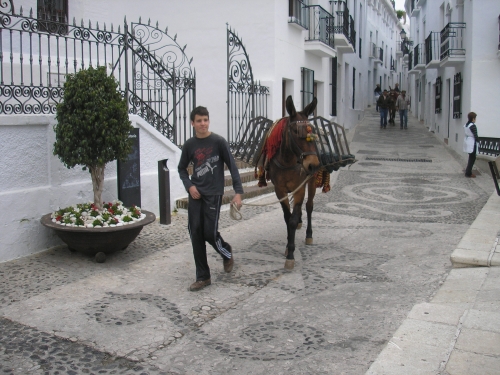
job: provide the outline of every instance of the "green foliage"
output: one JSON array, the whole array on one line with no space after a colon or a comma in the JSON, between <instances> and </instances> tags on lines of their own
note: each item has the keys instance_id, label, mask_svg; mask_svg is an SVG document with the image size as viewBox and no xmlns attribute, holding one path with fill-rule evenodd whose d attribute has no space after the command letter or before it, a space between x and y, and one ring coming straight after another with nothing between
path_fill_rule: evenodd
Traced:
<instances>
[{"instance_id":1,"label":"green foliage","mask_svg":"<svg viewBox=\"0 0 500 375\"><path fill-rule=\"evenodd\" d=\"M405 12L404 10L396 10L396 14L398 19L400 20L404 16Z\"/></svg>"},{"instance_id":2,"label":"green foliage","mask_svg":"<svg viewBox=\"0 0 500 375\"><path fill-rule=\"evenodd\" d=\"M53 154L58 156L67 168L71 168L77 165L82 165L87 168L91 167L102 166L109 162L117 159L124 160L132 149L128 136L132 127L128 117L127 103L118 90L118 84L114 77L107 75L105 67L93 68L89 68L67 76L67 80L64 86L64 94L62 102L57 105L56 119L58 123L54 128L56 138Z\"/></svg>"}]
</instances>

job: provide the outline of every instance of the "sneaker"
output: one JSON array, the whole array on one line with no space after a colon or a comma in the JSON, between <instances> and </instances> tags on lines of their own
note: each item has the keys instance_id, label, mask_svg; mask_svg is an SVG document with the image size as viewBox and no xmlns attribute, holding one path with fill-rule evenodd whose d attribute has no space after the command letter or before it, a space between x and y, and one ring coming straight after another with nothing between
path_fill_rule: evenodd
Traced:
<instances>
[{"instance_id":1,"label":"sneaker","mask_svg":"<svg viewBox=\"0 0 500 375\"><path fill-rule=\"evenodd\" d=\"M206 287L207 286L211 285L211 279L206 279L208 280L201 280L197 281L190 285L189 290L192 291L198 291Z\"/></svg>"},{"instance_id":2,"label":"sneaker","mask_svg":"<svg viewBox=\"0 0 500 375\"><path fill-rule=\"evenodd\" d=\"M224 270L226 273L230 273L233 269L234 263L234 256L233 253L230 259L224 259L223 262Z\"/></svg>"}]
</instances>

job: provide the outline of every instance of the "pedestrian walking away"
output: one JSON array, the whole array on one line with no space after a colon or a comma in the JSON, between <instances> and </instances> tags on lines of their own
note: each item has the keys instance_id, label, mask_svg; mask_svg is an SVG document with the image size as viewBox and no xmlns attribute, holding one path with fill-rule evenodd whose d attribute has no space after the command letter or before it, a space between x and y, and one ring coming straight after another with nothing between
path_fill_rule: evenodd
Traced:
<instances>
[{"instance_id":1,"label":"pedestrian walking away","mask_svg":"<svg viewBox=\"0 0 500 375\"><path fill-rule=\"evenodd\" d=\"M396 92L400 93L401 92L399 87L399 83L395 83L395 86L393 90Z\"/></svg>"},{"instance_id":2,"label":"pedestrian walking away","mask_svg":"<svg viewBox=\"0 0 500 375\"><path fill-rule=\"evenodd\" d=\"M465 170L465 176L469 178L474 178L477 176L472 173L472 169L476 159L476 155L478 147L478 137L477 128L475 123L477 114L471 111L468 115L468 122L464 126L464 132L465 134L463 146L463 151L469 154L468 162L467 166Z\"/></svg>"},{"instance_id":3,"label":"pedestrian walking away","mask_svg":"<svg viewBox=\"0 0 500 375\"><path fill-rule=\"evenodd\" d=\"M403 90L396 100L396 109L398 110L400 117L400 129L407 129L408 121L408 108L409 102L406 98L406 90Z\"/></svg>"},{"instance_id":4,"label":"pedestrian walking away","mask_svg":"<svg viewBox=\"0 0 500 375\"><path fill-rule=\"evenodd\" d=\"M390 104L390 100L387 89L386 91L385 89L382 94L379 98L377 102L377 106L378 106L380 114L380 128L384 128L385 129L387 125L387 117Z\"/></svg>"},{"instance_id":5,"label":"pedestrian walking away","mask_svg":"<svg viewBox=\"0 0 500 375\"><path fill-rule=\"evenodd\" d=\"M232 246L224 241L218 230L218 224L222 199L224 192L224 164L228 167L232 178L235 195L231 201L237 208L241 208L241 196L243 189L237 166L229 148L227 141L221 136L209 131L209 113L207 108L199 106L192 111L190 116L191 124L195 131L195 136L186 141L182 149L181 157L178 166L178 173L189 195L188 206L188 228L191 240L196 269L196 280L190 287L190 291L198 291L211 284L211 276L207 258L206 241L222 256L224 271L229 272L233 271L234 257ZM190 163L193 163L193 172L190 179L187 169Z\"/></svg>"},{"instance_id":6,"label":"pedestrian walking away","mask_svg":"<svg viewBox=\"0 0 500 375\"><path fill-rule=\"evenodd\" d=\"M376 84L376 87L374 91L376 106L376 110L378 113L379 109L378 104L378 100L382 92L381 88L379 84Z\"/></svg>"}]
</instances>

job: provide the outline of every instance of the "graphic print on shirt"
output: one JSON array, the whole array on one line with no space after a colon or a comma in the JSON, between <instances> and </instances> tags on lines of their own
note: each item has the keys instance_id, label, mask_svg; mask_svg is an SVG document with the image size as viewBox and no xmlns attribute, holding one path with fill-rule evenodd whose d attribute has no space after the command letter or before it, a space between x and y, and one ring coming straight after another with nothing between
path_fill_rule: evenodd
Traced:
<instances>
[{"instance_id":1,"label":"graphic print on shirt","mask_svg":"<svg viewBox=\"0 0 500 375\"><path fill-rule=\"evenodd\" d=\"M196 160L195 169L196 177L200 177L204 175L210 171L213 175L213 170L218 166L215 164L219 159L219 155L211 156L213 150L212 146L208 148L204 148L196 150L194 157Z\"/></svg>"}]
</instances>

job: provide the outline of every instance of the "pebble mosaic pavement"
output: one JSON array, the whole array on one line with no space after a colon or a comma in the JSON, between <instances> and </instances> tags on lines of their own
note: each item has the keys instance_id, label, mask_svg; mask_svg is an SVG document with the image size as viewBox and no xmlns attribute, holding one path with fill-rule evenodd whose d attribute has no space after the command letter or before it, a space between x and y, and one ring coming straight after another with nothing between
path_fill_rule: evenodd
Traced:
<instances>
[{"instance_id":1,"label":"pebble mosaic pavement","mask_svg":"<svg viewBox=\"0 0 500 375\"><path fill-rule=\"evenodd\" d=\"M489 196L475 182L462 177L460 164L424 128L410 122L410 129L402 132L390 127L384 132L378 129L375 116L368 116L358 127L350 148L360 161L347 170L343 169L337 175L333 192L316 195L313 221L314 245L305 246L303 229L297 233L296 267L292 272L284 270L285 229L279 206L244 207L244 221L234 223L226 212L221 215L220 227L224 237L235 247L235 271L225 275L220 260L212 249L208 249L213 285L196 294L186 291L194 272L187 235L185 214L174 215L170 226L148 225L132 245L101 264L63 247L29 257L0 264L0 374L363 374L396 330L414 304L428 300L439 287L450 268L449 256ZM385 158L431 158L433 163L363 162L369 156Z\"/></svg>"}]
</instances>

